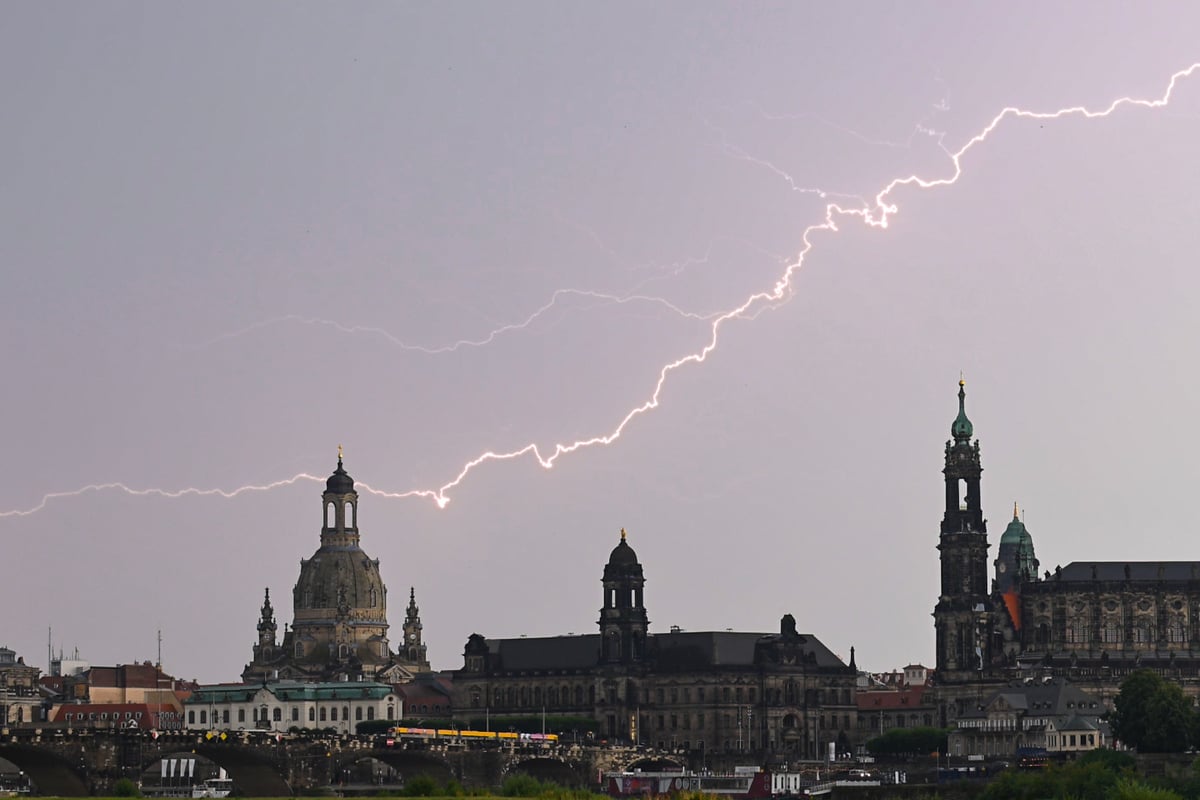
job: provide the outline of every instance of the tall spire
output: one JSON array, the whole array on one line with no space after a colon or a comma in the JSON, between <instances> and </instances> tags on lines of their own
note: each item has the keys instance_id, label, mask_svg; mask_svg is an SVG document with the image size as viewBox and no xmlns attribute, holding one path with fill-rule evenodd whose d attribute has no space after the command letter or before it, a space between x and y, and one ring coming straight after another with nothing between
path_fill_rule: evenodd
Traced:
<instances>
[{"instance_id":1,"label":"tall spire","mask_svg":"<svg viewBox=\"0 0 1200 800\"><path fill-rule=\"evenodd\" d=\"M952 435L956 442L960 442L969 440L973 433L973 426L966 414L965 409L965 381L960 377L958 394L959 402L959 407L958 414L952 425Z\"/></svg>"}]
</instances>

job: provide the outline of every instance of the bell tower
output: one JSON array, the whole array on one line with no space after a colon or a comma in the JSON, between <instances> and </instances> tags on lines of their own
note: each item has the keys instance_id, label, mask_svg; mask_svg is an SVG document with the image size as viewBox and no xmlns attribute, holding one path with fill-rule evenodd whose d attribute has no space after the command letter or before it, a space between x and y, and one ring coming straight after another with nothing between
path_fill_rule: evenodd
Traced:
<instances>
[{"instance_id":1,"label":"bell tower","mask_svg":"<svg viewBox=\"0 0 1200 800\"><path fill-rule=\"evenodd\" d=\"M422 640L422 632L423 628L415 598L415 587L410 587L410 600L406 610L406 615L403 627L404 639L403 652L405 660L413 664L429 668L426 656L427 650Z\"/></svg>"},{"instance_id":2,"label":"bell tower","mask_svg":"<svg viewBox=\"0 0 1200 800\"><path fill-rule=\"evenodd\" d=\"M275 620L273 608L269 595L269 587L265 591L264 601L257 627L259 638L258 643L253 649L254 661L268 661L273 658L276 645L277 624Z\"/></svg>"},{"instance_id":3,"label":"bell tower","mask_svg":"<svg viewBox=\"0 0 1200 800\"><path fill-rule=\"evenodd\" d=\"M934 611L937 648L936 660L939 677L949 682L960 681L979 676L990 660L990 641L989 601L987 581L988 549L986 522L982 514L980 491L981 466L979 441L972 442L973 426L965 413L965 381L959 380L959 411L951 427L952 439L945 444L945 507L939 542L941 573L940 595Z\"/></svg>"},{"instance_id":4,"label":"bell tower","mask_svg":"<svg viewBox=\"0 0 1200 800\"><path fill-rule=\"evenodd\" d=\"M622 528L619 543L611 553L603 574L604 601L599 622L601 637L601 662L608 664L628 664L641 661L645 655L648 621L643 599L644 581L643 569L634 551L626 542L626 532Z\"/></svg>"}]
</instances>

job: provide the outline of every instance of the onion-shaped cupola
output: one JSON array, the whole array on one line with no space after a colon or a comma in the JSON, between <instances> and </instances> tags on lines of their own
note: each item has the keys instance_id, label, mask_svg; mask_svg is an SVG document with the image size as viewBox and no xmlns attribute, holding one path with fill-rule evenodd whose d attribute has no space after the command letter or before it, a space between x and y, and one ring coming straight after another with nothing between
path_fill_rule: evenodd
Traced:
<instances>
[{"instance_id":1,"label":"onion-shaped cupola","mask_svg":"<svg viewBox=\"0 0 1200 800\"><path fill-rule=\"evenodd\" d=\"M952 424L951 432L955 442L964 442L969 440L973 434L973 426L966 414L965 409L965 381L960 378L958 395L959 403L959 408L957 416Z\"/></svg>"}]
</instances>

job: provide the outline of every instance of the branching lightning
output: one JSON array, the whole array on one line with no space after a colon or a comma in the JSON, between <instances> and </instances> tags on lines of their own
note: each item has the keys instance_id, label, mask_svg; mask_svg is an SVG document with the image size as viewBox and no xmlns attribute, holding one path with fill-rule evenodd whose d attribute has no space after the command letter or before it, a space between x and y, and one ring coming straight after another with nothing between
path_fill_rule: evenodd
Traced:
<instances>
[{"instance_id":1,"label":"branching lightning","mask_svg":"<svg viewBox=\"0 0 1200 800\"><path fill-rule=\"evenodd\" d=\"M839 232L839 222L856 219L873 228L887 229L891 216L899 212L891 197L901 187L933 188L954 185L962 174L963 157L988 138L1006 118L1052 120L1074 115L1089 119L1106 117L1125 105L1153 109L1168 106L1179 82L1200 68L1200 61L1171 75L1162 96L1152 99L1120 97L1099 110L1075 105L1048 112L1031 111L1012 106L1003 109L955 152L943 147L952 165L949 176L928 179L914 174L891 179L870 200L855 208L834 202L826 203L822 220L805 228L801 237L802 246L770 289L754 293L734 308L703 318L667 304L674 312L710 322L708 339L702 347L663 366L646 401L626 412L608 432L572 442L555 444L547 452L534 443L506 452L487 451L466 462L453 478L438 488L388 492L361 485L367 491L388 498L427 498L443 509L450 501L449 492L457 488L474 469L488 462L512 460L532 455L543 468L551 469L562 456L597 445L608 445L619 439L634 420L658 407L664 386L672 373L687 365L703 363L717 347L723 327L732 320L752 318L766 308L774 307L790 298L795 274L804 264L818 234ZM262 485L240 487L231 491L192 488L173 491L158 489L132 489L121 483L96 484L68 492L47 494L31 509L0 512L0 517L27 516L44 509L51 500L115 488L136 496L154 495L168 498L217 495L229 499L248 492L268 491L303 480L321 480L304 472L288 479ZM484 340L462 341L438 350L486 343L501 333L521 325L502 327ZM615 302L650 300L666 303L660 299L633 295L622 300L614 296L577 292ZM553 305L559 293L521 324L526 325ZM813 189L825 200L831 195ZM383 334L378 329L364 329Z\"/></svg>"},{"instance_id":2,"label":"branching lightning","mask_svg":"<svg viewBox=\"0 0 1200 800\"><path fill-rule=\"evenodd\" d=\"M418 352L428 355L436 355L454 352L462 348L475 348L487 346L504 334L525 329L556 306L563 297L573 296L587 298L609 304L622 305L633 303L644 303L658 305L685 319L708 321L718 316L721 312L702 314L686 310L663 298L641 294L619 295L564 287L553 292L550 299L519 322L508 323L495 328L482 337L474 339L460 339L451 343L432 347L408 343L382 328L373 326L349 326L333 320L290 314L258 322L235 331L218 336L206 342L205 346L224 340L239 337L256 330L287 322L329 327L346 334L367 334L380 337L403 350Z\"/></svg>"}]
</instances>

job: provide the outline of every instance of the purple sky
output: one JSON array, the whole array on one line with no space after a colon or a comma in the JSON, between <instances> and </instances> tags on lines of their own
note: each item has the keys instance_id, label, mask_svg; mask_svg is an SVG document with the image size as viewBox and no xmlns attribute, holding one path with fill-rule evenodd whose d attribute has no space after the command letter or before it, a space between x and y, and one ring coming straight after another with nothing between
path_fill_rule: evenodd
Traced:
<instances>
[{"instance_id":1,"label":"purple sky","mask_svg":"<svg viewBox=\"0 0 1200 800\"><path fill-rule=\"evenodd\" d=\"M318 547L321 485L305 479L268 492L172 499L107 490L42 502L46 494L115 481L136 489L234 489L333 470L340 442L353 477L385 492L437 489L480 454L606 435L652 395L662 366L705 346L713 316L774 287L831 201L856 209L896 177L951 177L950 156L1010 105L1037 111L1162 95L1172 74L1200 60L1200 10L1192 4L717 4L22 4L0 5L0 240L6 479L0 487L0 641L44 668L46 636L97 664L152 658L160 627L167 670L206 681L233 680L249 657L264 585L287 621L300 559ZM603 562L624 526L645 567L651 628L775 630L782 614L872 670L931 661L943 455L961 369L985 467L983 498L995 542L1019 500L1044 569L1079 559L1195 559L1200 401L1198 301L1200 69L1158 110L1125 108L1104 119L1006 120L962 159L963 175L952 187L895 189L888 230L840 217L838 233L817 232L787 300L726 324L708 360L669 372L656 409L629 422L618 441L565 455L548 471L530 457L480 465L449 493L450 504L362 495L363 549L380 559L398 629L408 586L415 585L434 666L458 668L466 637L594 632Z\"/></svg>"}]
</instances>

